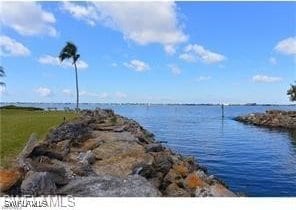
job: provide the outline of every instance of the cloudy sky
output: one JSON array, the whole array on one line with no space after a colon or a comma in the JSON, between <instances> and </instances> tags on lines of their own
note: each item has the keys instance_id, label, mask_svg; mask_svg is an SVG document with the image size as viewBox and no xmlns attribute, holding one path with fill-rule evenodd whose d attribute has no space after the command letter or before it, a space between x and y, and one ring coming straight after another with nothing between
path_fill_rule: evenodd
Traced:
<instances>
[{"instance_id":1,"label":"cloudy sky","mask_svg":"<svg viewBox=\"0 0 296 210\"><path fill-rule=\"evenodd\" d=\"M100 2L91 3L67 2L21 2L19 3L2 3L0 17L1 28L0 41L1 64L5 69L7 76L1 79L6 82L6 88L1 87L1 101L8 102L18 101L27 102L75 102L75 76L71 62L60 63L57 56L67 40L75 43L81 56L78 65L80 93L82 102L139 102L162 103L246 103L250 102L265 103L289 103L286 93L290 83L296 80L296 3L262 3L166 2L159 3L153 2L106 3Z\"/></svg>"}]
</instances>

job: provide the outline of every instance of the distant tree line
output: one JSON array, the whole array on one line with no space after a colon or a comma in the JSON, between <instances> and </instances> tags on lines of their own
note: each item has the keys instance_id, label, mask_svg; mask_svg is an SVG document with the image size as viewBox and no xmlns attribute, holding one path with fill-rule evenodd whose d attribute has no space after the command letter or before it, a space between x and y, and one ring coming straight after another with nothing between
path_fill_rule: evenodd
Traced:
<instances>
[{"instance_id":1,"label":"distant tree line","mask_svg":"<svg viewBox=\"0 0 296 210\"><path fill-rule=\"evenodd\" d=\"M287 94L289 96L290 100L291 101L296 101L296 80L294 86L292 83L289 90L288 88Z\"/></svg>"}]
</instances>

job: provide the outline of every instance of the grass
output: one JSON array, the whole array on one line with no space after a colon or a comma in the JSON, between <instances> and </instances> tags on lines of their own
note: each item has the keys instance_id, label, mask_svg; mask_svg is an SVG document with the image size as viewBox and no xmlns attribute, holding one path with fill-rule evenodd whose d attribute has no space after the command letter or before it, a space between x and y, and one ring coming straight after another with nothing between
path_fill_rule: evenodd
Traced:
<instances>
[{"instance_id":1,"label":"grass","mask_svg":"<svg viewBox=\"0 0 296 210\"><path fill-rule=\"evenodd\" d=\"M26 143L28 139L32 133L36 133L40 140L44 138L49 130L50 129L57 126L63 122L65 117L66 121L72 119L77 115L73 112L55 111L45 112L47 111L31 111L19 109L2 109L0 112L0 131L1 129L0 138L0 166L7 167L15 159L17 155L22 149Z\"/></svg>"}]
</instances>

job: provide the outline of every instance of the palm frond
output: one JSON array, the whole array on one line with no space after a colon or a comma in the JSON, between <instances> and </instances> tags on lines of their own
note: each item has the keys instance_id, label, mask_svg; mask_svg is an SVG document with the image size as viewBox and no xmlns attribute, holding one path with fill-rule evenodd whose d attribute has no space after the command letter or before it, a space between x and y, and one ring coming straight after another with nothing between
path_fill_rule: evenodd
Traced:
<instances>
[{"instance_id":1,"label":"palm frond","mask_svg":"<svg viewBox=\"0 0 296 210\"><path fill-rule=\"evenodd\" d=\"M76 62L78 58L76 60L77 54L77 47L71 42L67 42L65 46L61 51L59 57L60 61L62 62L66 59L68 59L73 58L73 62Z\"/></svg>"},{"instance_id":2,"label":"palm frond","mask_svg":"<svg viewBox=\"0 0 296 210\"><path fill-rule=\"evenodd\" d=\"M2 77L6 76L4 69L1 65L0 67L0 77Z\"/></svg>"}]
</instances>

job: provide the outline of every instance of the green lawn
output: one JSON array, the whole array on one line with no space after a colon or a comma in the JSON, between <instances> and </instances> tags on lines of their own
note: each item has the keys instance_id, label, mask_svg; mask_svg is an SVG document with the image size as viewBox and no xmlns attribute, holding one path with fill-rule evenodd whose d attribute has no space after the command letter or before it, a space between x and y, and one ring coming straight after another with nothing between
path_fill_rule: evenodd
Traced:
<instances>
[{"instance_id":1,"label":"green lawn","mask_svg":"<svg viewBox=\"0 0 296 210\"><path fill-rule=\"evenodd\" d=\"M46 111L40 111L14 110L4 110L0 110L0 131L1 129L0 138L1 145L0 150L0 166L6 167L13 161L19 152L20 152L30 136L33 132L37 134L40 140L44 138L49 129L57 126L64 121L64 116L68 121L76 116L75 112L53 111L48 112Z\"/></svg>"}]
</instances>

